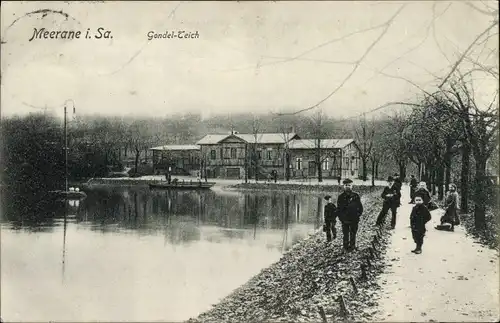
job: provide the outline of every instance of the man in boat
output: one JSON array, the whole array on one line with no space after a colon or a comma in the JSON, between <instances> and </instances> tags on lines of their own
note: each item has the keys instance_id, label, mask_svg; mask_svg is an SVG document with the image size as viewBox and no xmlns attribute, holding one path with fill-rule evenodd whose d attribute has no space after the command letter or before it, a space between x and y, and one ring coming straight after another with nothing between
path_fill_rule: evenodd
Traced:
<instances>
[{"instance_id":1,"label":"man in boat","mask_svg":"<svg viewBox=\"0 0 500 323\"><path fill-rule=\"evenodd\" d=\"M352 180L348 178L343 180L343 192L338 196L337 203L338 218L342 224L343 238L343 246L344 252L348 251L352 251L356 249L356 237L360 218L363 212L363 206L361 202L359 194L352 190Z\"/></svg>"}]
</instances>

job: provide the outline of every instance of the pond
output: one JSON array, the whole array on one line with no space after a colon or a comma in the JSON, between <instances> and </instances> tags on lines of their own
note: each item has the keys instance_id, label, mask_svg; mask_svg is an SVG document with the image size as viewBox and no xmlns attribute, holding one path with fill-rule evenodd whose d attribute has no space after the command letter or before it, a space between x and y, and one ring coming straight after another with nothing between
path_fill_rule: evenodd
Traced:
<instances>
[{"instance_id":1,"label":"pond","mask_svg":"<svg viewBox=\"0 0 500 323\"><path fill-rule=\"evenodd\" d=\"M219 190L202 192L161 191L137 188L102 188L89 191L85 200L51 203L34 209L5 196L2 200L1 243L1 314L3 321L178 321L189 319L208 309L256 274L279 259L282 253L322 225L322 210L324 201L319 196L279 192L245 193Z\"/></svg>"}]
</instances>

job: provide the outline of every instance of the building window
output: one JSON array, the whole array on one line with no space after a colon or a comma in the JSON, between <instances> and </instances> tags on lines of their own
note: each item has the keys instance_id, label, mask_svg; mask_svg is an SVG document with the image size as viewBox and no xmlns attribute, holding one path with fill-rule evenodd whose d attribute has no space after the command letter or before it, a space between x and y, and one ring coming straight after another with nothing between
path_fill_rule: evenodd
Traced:
<instances>
[{"instance_id":1,"label":"building window","mask_svg":"<svg viewBox=\"0 0 500 323\"><path fill-rule=\"evenodd\" d=\"M211 159L214 160L216 159L216 150L211 150L210 155Z\"/></svg>"},{"instance_id":2,"label":"building window","mask_svg":"<svg viewBox=\"0 0 500 323\"><path fill-rule=\"evenodd\" d=\"M270 160L272 159L272 151L271 150L267 150L267 159Z\"/></svg>"},{"instance_id":3,"label":"building window","mask_svg":"<svg viewBox=\"0 0 500 323\"><path fill-rule=\"evenodd\" d=\"M259 150L258 149L257 154L258 159L262 159L262 152L263 151Z\"/></svg>"},{"instance_id":4,"label":"building window","mask_svg":"<svg viewBox=\"0 0 500 323\"><path fill-rule=\"evenodd\" d=\"M344 164L343 169L349 169L349 159L350 158L346 157L344 159Z\"/></svg>"},{"instance_id":5,"label":"building window","mask_svg":"<svg viewBox=\"0 0 500 323\"><path fill-rule=\"evenodd\" d=\"M229 159L230 157L230 148L225 148L225 153L224 157L225 159Z\"/></svg>"},{"instance_id":6,"label":"building window","mask_svg":"<svg viewBox=\"0 0 500 323\"><path fill-rule=\"evenodd\" d=\"M323 170L328 171L329 169L329 163L328 159L325 159L322 164Z\"/></svg>"},{"instance_id":7,"label":"building window","mask_svg":"<svg viewBox=\"0 0 500 323\"><path fill-rule=\"evenodd\" d=\"M220 159L223 159L224 158L223 153L223 148L220 148Z\"/></svg>"},{"instance_id":8,"label":"building window","mask_svg":"<svg viewBox=\"0 0 500 323\"><path fill-rule=\"evenodd\" d=\"M237 157L237 149L235 148L231 148L231 159L236 159Z\"/></svg>"},{"instance_id":9,"label":"building window","mask_svg":"<svg viewBox=\"0 0 500 323\"><path fill-rule=\"evenodd\" d=\"M302 158L296 158L296 168L297 170L301 170L302 168Z\"/></svg>"}]
</instances>

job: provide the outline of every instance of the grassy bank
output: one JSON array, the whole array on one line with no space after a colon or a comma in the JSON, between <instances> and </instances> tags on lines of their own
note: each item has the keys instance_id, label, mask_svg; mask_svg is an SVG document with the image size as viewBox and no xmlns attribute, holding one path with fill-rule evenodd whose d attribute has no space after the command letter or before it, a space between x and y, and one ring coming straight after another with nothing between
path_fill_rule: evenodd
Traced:
<instances>
[{"instance_id":1,"label":"grassy bank","mask_svg":"<svg viewBox=\"0 0 500 323\"><path fill-rule=\"evenodd\" d=\"M151 183L157 183L161 181L152 179L128 178L93 178L83 184L86 186L112 185L125 186L147 186Z\"/></svg>"},{"instance_id":2,"label":"grassy bank","mask_svg":"<svg viewBox=\"0 0 500 323\"><path fill-rule=\"evenodd\" d=\"M228 189L246 191L278 190L281 191L296 191L318 193L339 193L342 191L342 187L338 185L332 185L304 184L300 184L292 183L294 184L284 183L239 183L241 184L229 185L225 187ZM353 189L361 194L376 192L380 191L380 186L355 185Z\"/></svg>"},{"instance_id":3,"label":"grassy bank","mask_svg":"<svg viewBox=\"0 0 500 323\"><path fill-rule=\"evenodd\" d=\"M467 234L473 237L477 241L483 245L489 248L499 250L499 238L498 231L500 227L500 219L499 210L492 208L488 208L486 214L486 229L482 230L478 230L475 228L474 217L474 213L461 214L460 216L461 224L466 228Z\"/></svg>"},{"instance_id":4,"label":"grassy bank","mask_svg":"<svg viewBox=\"0 0 500 323\"><path fill-rule=\"evenodd\" d=\"M357 245L360 250L346 254L341 253L342 237L339 223L337 226L338 235L333 243L327 243L323 232L319 232L298 243L277 262L261 272L209 310L195 318L189 320L189 322L241 322L268 321L321 322L322 318L319 307L323 309L327 319L337 321L344 317L338 296L342 296L349 311L349 319L358 321L370 319L375 311L378 287L374 277L382 271L383 265L377 256L372 260L368 249L372 244L373 236L377 234L374 224L380 205L379 198L380 190L362 196L365 211L359 227ZM377 250L384 254L388 235L387 231L383 231L376 245ZM368 260L372 266L366 268L367 278L363 280L361 265L368 265ZM350 281L351 277L354 281L358 292L356 292Z\"/></svg>"}]
</instances>

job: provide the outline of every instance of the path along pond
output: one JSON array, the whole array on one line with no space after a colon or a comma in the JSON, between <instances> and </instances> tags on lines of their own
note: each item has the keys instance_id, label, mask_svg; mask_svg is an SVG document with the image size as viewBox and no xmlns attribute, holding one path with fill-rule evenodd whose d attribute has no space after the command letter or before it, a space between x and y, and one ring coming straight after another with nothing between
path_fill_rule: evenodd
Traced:
<instances>
[{"instance_id":1,"label":"path along pond","mask_svg":"<svg viewBox=\"0 0 500 323\"><path fill-rule=\"evenodd\" d=\"M164 191L139 188L107 187L90 190L86 199L79 201L65 201L34 207L19 200L19 196L2 196L1 223L1 312L3 321L178 321L197 316L266 267L277 261L290 247L318 229L323 223L323 195L273 191L243 192L218 190L198 191Z\"/></svg>"}]
</instances>

